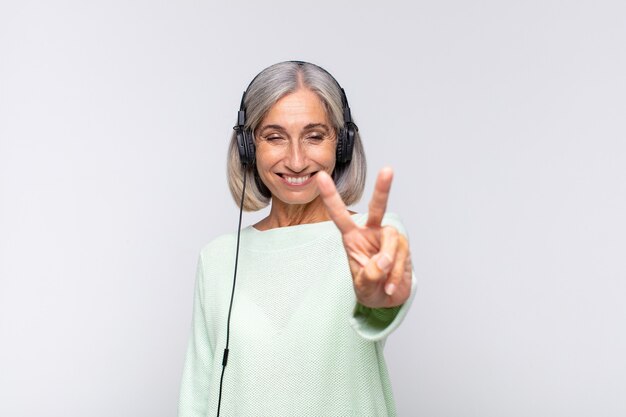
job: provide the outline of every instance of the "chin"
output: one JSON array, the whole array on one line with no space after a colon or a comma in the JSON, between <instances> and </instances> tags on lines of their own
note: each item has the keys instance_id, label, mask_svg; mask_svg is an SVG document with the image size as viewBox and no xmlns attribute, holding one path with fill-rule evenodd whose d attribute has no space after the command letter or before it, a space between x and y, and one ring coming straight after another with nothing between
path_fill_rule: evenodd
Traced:
<instances>
[{"instance_id":1,"label":"chin","mask_svg":"<svg viewBox=\"0 0 626 417\"><path fill-rule=\"evenodd\" d=\"M310 196L295 196L293 195L289 196L277 194L272 194L272 198L280 201L285 204L292 205L305 205L310 203L316 199L318 195Z\"/></svg>"}]
</instances>

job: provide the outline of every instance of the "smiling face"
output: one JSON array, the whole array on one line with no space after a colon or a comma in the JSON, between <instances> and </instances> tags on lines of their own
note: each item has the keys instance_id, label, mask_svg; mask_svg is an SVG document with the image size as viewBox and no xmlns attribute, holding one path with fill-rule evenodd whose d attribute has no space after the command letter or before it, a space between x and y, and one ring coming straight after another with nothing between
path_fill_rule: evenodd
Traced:
<instances>
[{"instance_id":1,"label":"smiling face","mask_svg":"<svg viewBox=\"0 0 626 417\"><path fill-rule=\"evenodd\" d=\"M287 204L307 204L319 197L319 193L315 184L314 174L322 170L332 175L335 164L336 140L335 130L331 124L324 106L317 94L306 88L302 88L283 97L272 106L255 131L256 145L256 164L261 180L269 189L273 197Z\"/></svg>"}]
</instances>

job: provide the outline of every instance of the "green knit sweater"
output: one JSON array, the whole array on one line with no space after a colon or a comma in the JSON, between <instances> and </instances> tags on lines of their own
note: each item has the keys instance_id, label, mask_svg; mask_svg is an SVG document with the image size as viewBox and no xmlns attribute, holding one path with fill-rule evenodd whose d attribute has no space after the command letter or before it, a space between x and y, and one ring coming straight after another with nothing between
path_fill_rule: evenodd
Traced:
<instances>
[{"instance_id":1,"label":"green knit sweater","mask_svg":"<svg viewBox=\"0 0 626 417\"><path fill-rule=\"evenodd\" d=\"M250 226L242 230L236 288L231 321L229 358L224 377L220 416L322 417L327 416L395 416L396 412L383 352L384 340L400 323L407 312L415 293L414 275L410 300L400 307L385 309L371 309L357 304L345 250L338 230L332 221L260 231ZM226 340L226 326L235 259L236 233L217 238L202 249L198 265L192 327L183 375L179 406L179 417L216 416L222 358ZM406 235L404 228L396 215L387 214L383 221ZM354 214L356 224L365 224L367 214Z\"/></svg>"}]
</instances>

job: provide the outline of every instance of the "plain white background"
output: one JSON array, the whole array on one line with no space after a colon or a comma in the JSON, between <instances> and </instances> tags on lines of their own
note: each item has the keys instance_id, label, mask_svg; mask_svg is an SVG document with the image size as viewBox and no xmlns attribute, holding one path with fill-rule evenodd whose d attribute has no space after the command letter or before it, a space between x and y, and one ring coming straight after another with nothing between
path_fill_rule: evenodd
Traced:
<instances>
[{"instance_id":1,"label":"plain white background","mask_svg":"<svg viewBox=\"0 0 626 417\"><path fill-rule=\"evenodd\" d=\"M625 252L626 214L626 7L622 1L475 1L295 2L99 1L24 1L3 1L0 6L0 415L9 417L175 416L179 383L190 324L196 258L201 246L220 234L235 231L238 213L225 184L225 153L241 95L251 78L264 67L289 58L316 62L333 73L345 89L364 140L370 168L366 196L355 209L365 211L377 170L388 164L396 170L389 210L400 214L408 229L420 289L408 318L387 343L386 351L400 416L626 416ZM259 214L244 217L246 225L257 220Z\"/></svg>"}]
</instances>

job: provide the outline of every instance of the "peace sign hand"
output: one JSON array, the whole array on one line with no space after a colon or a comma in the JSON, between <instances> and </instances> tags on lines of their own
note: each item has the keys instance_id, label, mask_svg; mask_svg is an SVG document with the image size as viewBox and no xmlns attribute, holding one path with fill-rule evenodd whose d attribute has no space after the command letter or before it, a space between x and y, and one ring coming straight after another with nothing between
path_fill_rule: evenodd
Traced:
<instances>
[{"instance_id":1,"label":"peace sign hand","mask_svg":"<svg viewBox=\"0 0 626 417\"><path fill-rule=\"evenodd\" d=\"M403 304L409 298L411 287L412 270L408 240L392 226L380 226L385 213L393 175L392 168L384 168L379 173L369 208L368 220L365 226L359 226L353 221L332 180L326 172L320 170L316 175L321 197L330 217L340 230L344 246L346 250L353 279L354 290L359 303L370 308L393 307Z\"/></svg>"}]
</instances>

